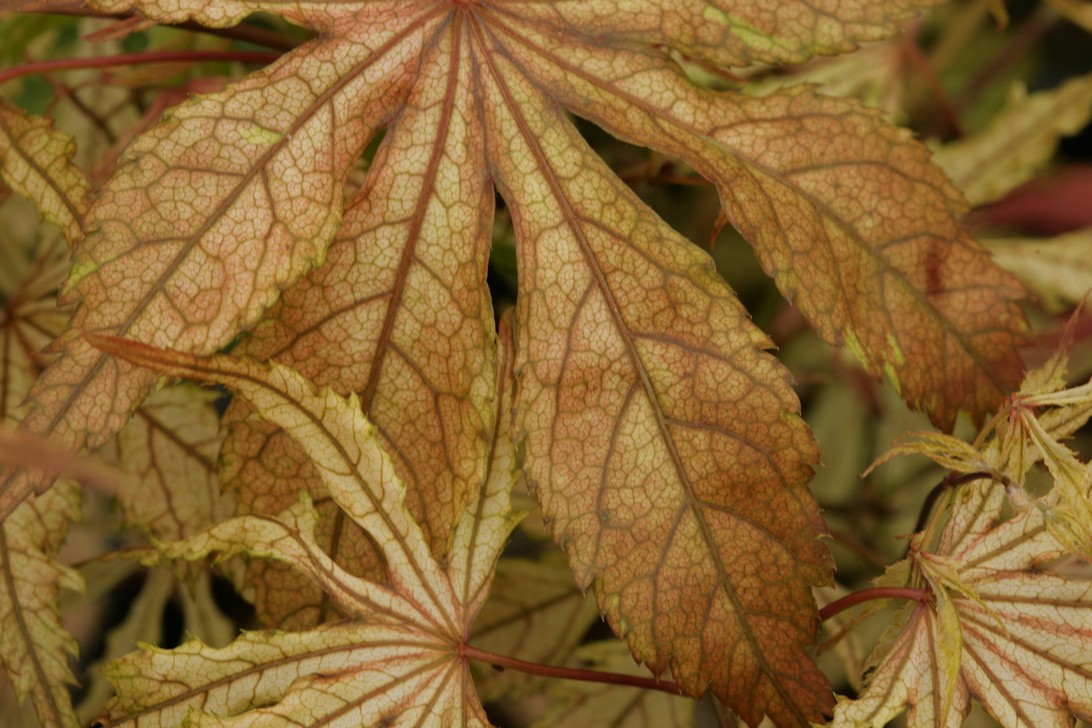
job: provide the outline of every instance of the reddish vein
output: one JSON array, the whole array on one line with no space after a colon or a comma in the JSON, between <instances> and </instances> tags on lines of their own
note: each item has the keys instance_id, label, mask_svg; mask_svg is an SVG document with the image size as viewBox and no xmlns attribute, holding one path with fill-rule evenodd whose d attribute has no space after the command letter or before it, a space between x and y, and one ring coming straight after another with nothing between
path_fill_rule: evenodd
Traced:
<instances>
[{"instance_id":1,"label":"reddish vein","mask_svg":"<svg viewBox=\"0 0 1092 728\"><path fill-rule=\"evenodd\" d=\"M628 686L660 691L674 695L683 695L681 688L674 682L624 674L577 668L554 666L525 661L464 644L461 648L462 657L490 663L494 666L514 669L523 672L548 677L606 684Z\"/></svg>"}]
</instances>

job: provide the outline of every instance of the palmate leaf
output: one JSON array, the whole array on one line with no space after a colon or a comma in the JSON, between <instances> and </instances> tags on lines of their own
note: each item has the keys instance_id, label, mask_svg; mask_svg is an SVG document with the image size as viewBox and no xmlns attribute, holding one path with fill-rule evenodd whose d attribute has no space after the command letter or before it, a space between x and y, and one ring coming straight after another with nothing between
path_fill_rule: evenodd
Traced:
<instances>
[{"instance_id":1,"label":"palmate leaf","mask_svg":"<svg viewBox=\"0 0 1092 728\"><path fill-rule=\"evenodd\" d=\"M316 39L219 93L193 98L136 142L94 205L69 283L69 296L81 301L62 358L40 380L29 428L54 433L74 447L95 443L118 427L155 378L90 349L75 333L83 329L206 354L227 344L323 256L338 230L342 181L376 130L390 126L360 198L345 216L343 266L313 277L248 346L318 368L334 363L339 392L357 391L394 451L436 556L474 481L490 428L485 238L496 187L513 215L519 258L517 430L525 434L528 475L582 588L594 583L599 606L639 660L672 674L693 695L712 689L753 725L766 713L785 725L817 720L830 703L826 681L805 653L817 626L810 586L829 580L830 564L815 503L803 485L817 456L783 367L761 350L769 345L702 254L659 220L594 155L561 110L564 106L624 138L680 156L718 184L728 215L755 245L766 267L828 340L849 343L873 374L889 373L907 400L947 426L960 408L982 416L1016 380L1023 320L1012 300L1022 292L957 225L964 203L915 142L854 105L800 89L760 99L696 90L667 57L664 47L722 64L750 58L781 61L842 50L885 33L922 3L784 3L771 12L758 3L687 0L646 4L426 0L322 3L98 1L93 6L108 13L136 9L159 21L229 25L253 10L272 11L319 33ZM0 513L44 484L16 474L0 485ZM406 453L424 442L428 470L411 474ZM315 352L336 338L352 342L329 360Z\"/></svg>"},{"instance_id":2,"label":"palmate leaf","mask_svg":"<svg viewBox=\"0 0 1092 728\"><path fill-rule=\"evenodd\" d=\"M101 719L105 725L175 725L185 717L189 725L314 725L336 719L362 725L488 725L460 649L469 637L473 620L486 598L498 555L516 521L510 516L510 490L515 478L515 446L499 429L492 442L488 473L458 520L448 561L443 565L431 555L424 535L405 507L406 490L355 396L345 399L328 390L320 392L294 370L228 357L201 359L112 339L95 342L134 362L170 374L224 383L298 440L317 467L330 496L378 543L388 567L388 582L382 585L355 577L335 564L313 539L317 515L307 497L277 517L247 516L231 519L192 538L164 547L167 557L197 559L215 551L226 557L240 553L287 562L320 584L350 619L297 633L248 633L220 651L192 641L171 652L148 648L113 665L108 674L120 694ZM504 356L498 402L510 404L511 356Z\"/></svg>"},{"instance_id":3,"label":"palmate leaf","mask_svg":"<svg viewBox=\"0 0 1092 728\"><path fill-rule=\"evenodd\" d=\"M920 604L904 611L907 621L870 678L869 685L857 700L839 702L833 726L882 726L909 706L908 724L912 726L960 726L974 697L1003 726L1071 726L1074 716L1087 720L1092 716L1092 583L1066 578L1042 569L1042 565L1065 551L1049 532L1041 511L1035 508L999 524L1005 489L981 482L961 489L936 554L921 554L919 576L928 577L930 562L944 565L954 573L958 588L940 587L936 603L949 602L958 622L955 638L941 627L942 616L933 604ZM945 669L944 645L961 642L957 674Z\"/></svg>"},{"instance_id":4,"label":"palmate leaf","mask_svg":"<svg viewBox=\"0 0 1092 728\"><path fill-rule=\"evenodd\" d=\"M65 482L34 502L22 504L0 524L0 660L20 702L30 698L40 725L55 728L78 725L67 688L74 680L69 664L78 645L62 624L57 600L60 589L81 590L80 575L55 560L67 534L69 523L80 514L80 490L73 482ZM0 312L0 426L15 426L24 414L23 399L49 358L42 351L64 327L67 315L56 310L56 294L68 264L68 251L59 235L41 245L33 257L19 240L1 239ZM70 162L75 143L44 120L30 117L0 100L0 179L37 205L40 215L59 226L71 242L78 236L90 186L84 174ZM0 715L0 724L13 719L11 715Z\"/></svg>"},{"instance_id":5,"label":"palmate leaf","mask_svg":"<svg viewBox=\"0 0 1092 728\"><path fill-rule=\"evenodd\" d=\"M83 234L82 217L86 212L91 187L86 175L71 163L76 148L74 141L65 133L52 129L52 123L44 119L27 115L0 98L0 178L16 192L36 202L41 216L60 227L71 245Z\"/></svg>"}]
</instances>

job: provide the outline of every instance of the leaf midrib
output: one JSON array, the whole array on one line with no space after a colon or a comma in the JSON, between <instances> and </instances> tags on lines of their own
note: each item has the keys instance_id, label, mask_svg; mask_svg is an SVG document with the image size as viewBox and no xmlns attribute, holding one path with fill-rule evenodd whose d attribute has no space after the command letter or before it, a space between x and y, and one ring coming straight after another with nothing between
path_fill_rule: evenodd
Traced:
<instances>
[{"instance_id":1,"label":"leaf midrib","mask_svg":"<svg viewBox=\"0 0 1092 728\"><path fill-rule=\"evenodd\" d=\"M698 523L706 549L715 563L718 573L729 575L706 520L701 514L699 501L686 473L672 435L668 429L663 412L617 303L614 298L587 240L579 226L575 224L576 217L540 147L531 133L500 72L493 63L483 37L481 27L476 23L471 26L481 49L481 56L487 65L526 143L534 155L537 163L564 215L567 223L577 241L599 289L605 300L633 367L641 383L657 422L658 429L667 448L680 484L685 490L694 519ZM763 650L744 615L749 614L739 597L731 580L725 577L719 580L719 586L728 597L738 618L742 633L750 646L750 651L783 702L802 725L808 725L808 721L764 656Z\"/></svg>"},{"instance_id":2,"label":"leaf midrib","mask_svg":"<svg viewBox=\"0 0 1092 728\"><path fill-rule=\"evenodd\" d=\"M828 205L791 182L788 174L782 174L724 145L700 130L688 129L672 117L666 116L659 110L646 104L643 100L619 89L615 85L605 86L579 68L533 43L529 39L514 32L503 23L494 23L502 32L541 57L555 64L567 72L641 110L651 118L661 120L686 133L709 139L713 145L724 148L727 154L791 190L823 214L823 219L828 220L845 233L846 238L852 241L870 260L874 260L884 272L897 280L918 301L920 306L949 336L960 343L960 347L987 377L998 392L1006 391L993 371L982 359L977 349L968 342L964 343L966 338L931 304L922 295L922 291L913 285L865 240L860 237L841 216L834 214ZM523 67L516 59L512 58L513 64ZM534 75L524 73L529 79Z\"/></svg>"},{"instance_id":3,"label":"leaf midrib","mask_svg":"<svg viewBox=\"0 0 1092 728\"><path fill-rule=\"evenodd\" d=\"M443 8L436 8L423 15L370 54L349 72L340 77L311 104L306 111L298 116L285 134L260 156L223 200L207 217L205 221L189 238L188 242L150 287L126 320L110 333L124 337L140 319L149 304L173 275L178 264L190 254L214 223L222 217L273 156L280 152L291 139L296 131L322 109L333 96L372 65L385 57L386 53L403 42L410 35L421 28L441 12ZM109 357L100 356L76 385L68 385L71 392L45 427L45 434L51 433L65 417L88 383L95 378Z\"/></svg>"}]
</instances>

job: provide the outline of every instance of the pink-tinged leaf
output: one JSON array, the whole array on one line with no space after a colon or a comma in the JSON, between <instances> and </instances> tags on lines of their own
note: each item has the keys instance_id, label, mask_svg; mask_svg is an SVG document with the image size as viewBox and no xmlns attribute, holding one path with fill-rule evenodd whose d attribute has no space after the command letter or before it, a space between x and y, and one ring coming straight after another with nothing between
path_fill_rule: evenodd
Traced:
<instances>
[{"instance_id":1,"label":"pink-tinged leaf","mask_svg":"<svg viewBox=\"0 0 1092 728\"><path fill-rule=\"evenodd\" d=\"M1020 283L992 263L986 251L963 231L959 219L967 209L959 192L929 160L929 152L905 133L886 124L876 112L799 87L763 98L707 92L686 84L678 68L661 53L650 50L609 48L533 17L517 17L521 5L498 12L495 34L498 61L507 73L525 74L567 106L619 136L683 158L718 186L727 217L755 247L764 267L825 340L850 347L874 376L886 373L908 403L924 411L941 427L950 428L960 409L984 418L1019 381L1023 368L1017 349L1022 344L1027 323L1015 301L1025 294ZM564 54L556 51L558 32L572 33L562 39Z\"/></svg>"},{"instance_id":2,"label":"pink-tinged leaf","mask_svg":"<svg viewBox=\"0 0 1092 728\"><path fill-rule=\"evenodd\" d=\"M424 529L434 554L443 555L448 549L452 528L472 488L483 478L493 423L493 403L483 395L492 387L494 322L485 282L494 194L484 164L482 122L474 106L464 37L445 35L424 58L405 107L395 116L370 168L366 183L349 207L325 264L291 288L242 348L248 355L292 365L321 386L330 386L340 393L356 392L395 459L397 470L408 488L408 506ZM294 488L314 481L299 450L267 424L245 421L246 408L235 404L228 414L230 466L226 484L240 492L242 508L274 514L295 500ZM362 574L377 567L357 530L336 510L326 507L333 522L322 526L341 563ZM299 614L321 619L320 593L284 590L279 571L277 594L261 579L257 586L278 601L271 617ZM297 470L291 483L268 472L272 468ZM280 453L270 459L269 447Z\"/></svg>"},{"instance_id":3,"label":"pink-tinged leaf","mask_svg":"<svg viewBox=\"0 0 1092 728\"><path fill-rule=\"evenodd\" d=\"M75 153L75 142L66 134L53 128L51 121L26 114L6 101L0 100L0 178L16 192L35 202L41 216L60 227L71 246L83 234L82 219L87 210L91 184L84 173L70 161Z\"/></svg>"},{"instance_id":4,"label":"pink-tinged leaf","mask_svg":"<svg viewBox=\"0 0 1092 728\"><path fill-rule=\"evenodd\" d=\"M517 427L526 432L526 471L558 541L566 548L579 586L594 585L601 610L637 656L657 673L668 668L687 692L698 696L710 688L756 725L764 712L787 725L817 720L830 701L826 681L805 652L818 626L810 586L828 579L829 561L814 501L804 487L815 452L784 370L760 348L767 344L703 253L668 228L594 156L573 126L484 39L479 64L495 179L511 209L518 240L519 265Z\"/></svg>"},{"instance_id":5,"label":"pink-tinged leaf","mask_svg":"<svg viewBox=\"0 0 1092 728\"><path fill-rule=\"evenodd\" d=\"M854 50L859 42L877 40L895 34L899 22L913 17L926 8L939 4L940 0L892 0L885 2L830 0L782 0L778 2L757 2L753 0L621 0L613 2L587 2L583 0L565 0L549 3L498 3L499 8L508 9L547 24L619 44L636 42L648 46L661 44L720 65L737 66L754 62L777 63L801 62L814 55L830 55Z\"/></svg>"},{"instance_id":6,"label":"pink-tinged leaf","mask_svg":"<svg viewBox=\"0 0 1092 728\"><path fill-rule=\"evenodd\" d=\"M84 223L89 234L78 247L67 287L67 300L80 302L58 360L52 363L32 393L37 407L23 422L31 431L55 435L74 449L98 446L117 430L147 393L155 376L106 358L71 332L80 330L119 335L187 351L212 352L224 346L241 330L253 324L283 289L320 262L340 222L342 179L367 142L401 100L415 74L420 47L435 30L436 12L414 12L402 3L379 3L354 37L323 37L221 92L194 98L169 112L161 122L129 147L116 173L100 192ZM0 483L0 515L8 512L28 494L49 485L16 472Z\"/></svg>"},{"instance_id":7,"label":"pink-tinged leaf","mask_svg":"<svg viewBox=\"0 0 1092 728\"><path fill-rule=\"evenodd\" d=\"M1005 489L980 481L958 491L950 520L935 551L918 555L909 574L930 579L940 604L947 600L954 607L961 648L955 685L942 681L945 639L950 645L953 638L942 629L943 616L931 602L906 611L908 622L883 656L860 698L839 702L833 726L882 726L909 706L908 724L916 728L936 725L959 726L968 713L970 699L976 699L1001 725L1025 728L1072 725L1074 717L1088 719L1092 712L1092 583L1065 577L1043 567L1065 550L1049 531L1041 511L1035 507L999 524ZM930 576L943 570L946 578L938 580ZM945 688L951 691L951 700L944 701Z\"/></svg>"}]
</instances>

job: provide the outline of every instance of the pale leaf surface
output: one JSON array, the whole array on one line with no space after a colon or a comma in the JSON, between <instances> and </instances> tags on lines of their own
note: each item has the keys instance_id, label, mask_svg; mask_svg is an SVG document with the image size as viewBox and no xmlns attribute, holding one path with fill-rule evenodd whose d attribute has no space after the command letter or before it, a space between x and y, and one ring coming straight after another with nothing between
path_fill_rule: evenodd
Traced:
<instances>
[{"instance_id":1,"label":"pale leaf surface","mask_svg":"<svg viewBox=\"0 0 1092 728\"><path fill-rule=\"evenodd\" d=\"M60 589L81 590L83 582L75 572L54 560L67 532L70 521L78 517L80 502L79 489L74 483L63 481L49 493L20 507L0 525L0 659L20 700L32 699L40 724L49 728L69 728L78 725L66 687L74 680L68 664L78 649L77 641L62 627L57 602Z\"/></svg>"},{"instance_id":2,"label":"pale leaf surface","mask_svg":"<svg viewBox=\"0 0 1092 728\"><path fill-rule=\"evenodd\" d=\"M607 3L572 0L550 3L523 3L501 0L497 7L515 6L514 11L543 22L583 34L603 36L614 42L638 42L645 45L663 44L722 65L737 66L755 62L778 63L798 63L814 55L830 55L854 50L858 42L876 40L895 34L899 22L917 15L921 10L938 4L939 0L896 0L881 3L864 0L791 0L769 3L746 0L625 0Z\"/></svg>"},{"instance_id":3,"label":"pale leaf surface","mask_svg":"<svg viewBox=\"0 0 1092 728\"><path fill-rule=\"evenodd\" d=\"M1047 239L1023 238L1007 238L987 239L982 241L992 253L997 263L1019 277L1031 290L1048 310L1058 312L1081 300L1092 287L1092 229L1088 228Z\"/></svg>"},{"instance_id":4,"label":"pale leaf surface","mask_svg":"<svg viewBox=\"0 0 1092 728\"><path fill-rule=\"evenodd\" d=\"M213 599L211 583L212 578L208 571L203 571L196 576L192 585L179 589L177 575L170 568L158 568L149 572L139 593L130 603L124 620L105 636L105 648L101 658L90 666L90 677L84 688L77 710L82 725L87 726L93 723L114 691L102 671L108 664L130 653L138 643L158 644L164 640L164 613L172 597L181 602L184 633L218 648L230 644L236 634L236 626L218 610Z\"/></svg>"},{"instance_id":5,"label":"pale leaf surface","mask_svg":"<svg viewBox=\"0 0 1092 728\"><path fill-rule=\"evenodd\" d=\"M225 415L225 435L220 474L225 489L236 498L236 515L259 514L274 516L297 502L302 491L315 493L314 506L320 515L315 537L321 548L343 568L357 576L377 580L385 579L385 569L381 555L363 529L349 518L324 491L318 471L302 447L286 432L271 422L246 413L253 409L245 401L236 399ZM236 586L255 606L257 620L265 626L294 630L309 628L339 615L335 606L319 585L299 571L281 562L264 560L248 560Z\"/></svg>"},{"instance_id":6,"label":"pale leaf surface","mask_svg":"<svg viewBox=\"0 0 1092 728\"><path fill-rule=\"evenodd\" d=\"M551 692L556 704L533 724L533 728L552 728L556 726L610 726L614 728L690 728L695 725L696 701L658 691L591 683L569 682L557 682ZM588 668L616 673L644 676L640 667L635 665L624 644L613 640L585 645L572 655L577 664Z\"/></svg>"},{"instance_id":7,"label":"pale leaf surface","mask_svg":"<svg viewBox=\"0 0 1092 728\"><path fill-rule=\"evenodd\" d=\"M496 62L509 76L528 75L566 106L622 138L681 157L718 186L727 217L754 246L765 269L827 342L849 346L873 375L886 373L909 404L928 413L935 424L949 429L959 409L983 418L1017 385L1023 368L1017 352L1027 326L1015 300L1024 294L1018 282L992 263L986 251L965 232L959 222L967 207L960 193L929 160L929 151L873 113L847 101L822 97L802 86L762 98L707 92L686 84L677 67L658 52L636 49L607 49L574 34L560 41L565 53L557 52L559 29L536 18L516 18L514 7L495 28Z\"/></svg>"},{"instance_id":8,"label":"pale leaf surface","mask_svg":"<svg viewBox=\"0 0 1092 728\"><path fill-rule=\"evenodd\" d=\"M1042 568L1064 550L1047 528L1041 510L1033 508L1005 522L998 523L1006 491L994 484L975 484L959 490L950 520L935 554L922 554L923 576L937 563L953 569L959 588L944 587L957 615L962 638L959 675L947 715L941 715L943 691L928 677L941 675L942 651L938 646L944 634L933 604L920 605L910 610L910 618L858 700L839 702L833 725L882 725L909 705L911 726L960 725L973 697L1003 726L1069 726L1075 717L1089 719L1092 708L1092 583L1063 577Z\"/></svg>"},{"instance_id":9,"label":"pale leaf surface","mask_svg":"<svg viewBox=\"0 0 1092 728\"><path fill-rule=\"evenodd\" d=\"M347 400L327 389L320 391L293 369L220 355L202 358L113 338L88 337L104 351L124 357L126 361L165 374L224 384L246 399L266 418L285 429L304 449L316 467L331 498L378 543L387 562L391 584L417 599L416 610L443 625L448 623L455 597L434 560L420 558L428 549L421 530L403 506L405 487L394 475L391 459L380 445L374 425L365 417L355 394ZM333 564L311 539L306 549L270 525L262 537L270 557L282 540L289 539L280 548L293 554L293 563L301 566L309 560ZM236 551L254 547L244 533L252 524L277 522L266 517L245 515L209 530L209 535L231 526ZM298 515L308 527L295 529L311 533L318 515L309 507ZM216 536L224 547L233 543L231 535ZM344 604L348 598L340 593L331 595ZM333 589L335 584L323 578L323 588ZM353 578L353 584L367 583ZM434 585L445 587L434 592Z\"/></svg>"},{"instance_id":10,"label":"pale leaf surface","mask_svg":"<svg viewBox=\"0 0 1092 728\"><path fill-rule=\"evenodd\" d=\"M457 595L467 614L468 620L464 625L464 633L470 635L472 624L485 603L496 571L497 563L508 537L523 514L512 515L512 489L521 476L517 460L517 451L513 436L514 390L515 383L513 370L515 353L512 324L512 310L508 309L501 318L497 340L497 359L494 401L495 418L486 471L481 486L466 505L454 531L450 556L446 561L448 578L455 587Z\"/></svg>"},{"instance_id":11,"label":"pale leaf surface","mask_svg":"<svg viewBox=\"0 0 1092 728\"><path fill-rule=\"evenodd\" d=\"M383 585L355 577L336 565L313 539L318 516L306 496L279 517L251 515L232 519L193 537L164 547L166 557L196 559L216 551L222 558L241 553L288 562L319 583L352 619L297 633L249 633L221 651L191 641L173 652L148 648L115 664L110 673L120 697L107 707L107 725L171 725L185 717L191 725L310 725L338 718L354 725L486 725L486 721L458 648L466 639L476 606L463 604L458 594L469 593L475 602L488 588L494 562L513 523L505 510L510 486L488 485L456 524L458 550L451 562L469 564L465 576L472 589L462 592L431 554L422 532L404 506L406 491L355 395L347 400L327 390L320 392L293 370L222 356L203 359L112 339L94 338L96 344L131 361L174 375L225 383L300 442L316 465L330 496L377 541L389 567L389 581Z\"/></svg>"},{"instance_id":12,"label":"pale leaf surface","mask_svg":"<svg viewBox=\"0 0 1092 728\"><path fill-rule=\"evenodd\" d=\"M17 193L33 201L38 207L40 216L60 227L70 245L74 245L83 233L82 219L87 210L91 187L86 175L71 162L75 149L75 142L66 134L53 128L51 121L26 114L8 102L0 99L0 178Z\"/></svg>"},{"instance_id":13,"label":"pale leaf surface","mask_svg":"<svg viewBox=\"0 0 1092 728\"><path fill-rule=\"evenodd\" d=\"M1060 138L1079 132L1092 118L1092 74L1072 79L1049 91L1029 94L1023 89L1016 89L1006 107L992 119L988 127L978 134L946 145L937 151L934 158L966 195L970 203L977 206L995 201L1031 178L1052 159ZM1019 275L1019 269L1009 268Z\"/></svg>"},{"instance_id":14,"label":"pale leaf surface","mask_svg":"<svg viewBox=\"0 0 1092 728\"><path fill-rule=\"evenodd\" d=\"M962 725L967 706L966 688L961 681L952 681L949 674L940 667L944 661L938 615L929 606L916 605L902 613L906 618L905 625L889 646L881 663L869 678L868 687L858 700L839 702L832 726L885 726L904 711L907 705L912 706L907 721L910 728L931 728L935 726L958 728ZM948 711L944 712L944 696L950 692L953 696Z\"/></svg>"}]
</instances>

